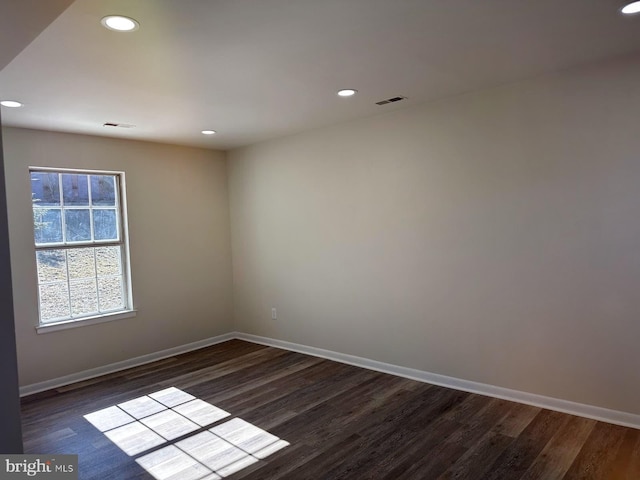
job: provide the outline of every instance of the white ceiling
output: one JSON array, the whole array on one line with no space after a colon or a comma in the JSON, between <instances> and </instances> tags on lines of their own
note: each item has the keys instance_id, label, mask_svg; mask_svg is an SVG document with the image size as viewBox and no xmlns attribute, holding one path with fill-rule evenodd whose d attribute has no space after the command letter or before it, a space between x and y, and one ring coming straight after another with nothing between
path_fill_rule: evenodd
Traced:
<instances>
[{"instance_id":1,"label":"white ceiling","mask_svg":"<svg viewBox=\"0 0 640 480\"><path fill-rule=\"evenodd\" d=\"M74 0L49 0L45 2L41 0L1 0L0 5L0 70L4 67L32 41L61 13L71 4Z\"/></svg>"},{"instance_id":2,"label":"white ceiling","mask_svg":"<svg viewBox=\"0 0 640 480\"><path fill-rule=\"evenodd\" d=\"M560 69L640 51L640 15L626 18L617 12L624 2L615 0L76 0L10 63L0 71L0 98L24 101L23 109L1 109L5 125L149 140L222 149L227 149L457 94L490 87ZM0 16L14 20L15 28L0 29L0 53L22 29L16 5L26 0L0 0ZM139 31L119 34L101 27L100 19L107 14L124 14L140 21ZM344 100L335 94L339 88L358 88L358 95ZM384 106L375 105L376 101L401 94L408 100ZM105 122L135 124L133 130L102 127ZM209 137L199 134L202 129L216 129L219 134ZM28 0L43 6L52 0ZM32 7L34 17L41 10Z\"/></svg>"}]
</instances>

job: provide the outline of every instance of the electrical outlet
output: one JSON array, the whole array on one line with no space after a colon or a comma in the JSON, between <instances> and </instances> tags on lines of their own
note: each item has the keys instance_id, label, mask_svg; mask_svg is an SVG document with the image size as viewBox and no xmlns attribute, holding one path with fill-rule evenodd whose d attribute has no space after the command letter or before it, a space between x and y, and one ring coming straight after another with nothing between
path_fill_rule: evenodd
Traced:
<instances>
[{"instance_id":1,"label":"electrical outlet","mask_svg":"<svg viewBox=\"0 0 640 480\"><path fill-rule=\"evenodd\" d=\"M275 307L274 306L271 310L271 314L272 320L276 320L277 318L277 311Z\"/></svg>"}]
</instances>

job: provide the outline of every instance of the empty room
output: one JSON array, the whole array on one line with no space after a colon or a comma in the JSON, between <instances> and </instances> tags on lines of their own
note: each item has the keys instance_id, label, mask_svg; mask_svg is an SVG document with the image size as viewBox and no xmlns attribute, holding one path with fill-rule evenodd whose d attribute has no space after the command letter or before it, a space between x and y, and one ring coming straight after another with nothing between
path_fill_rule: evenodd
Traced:
<instances>
[{"instance_id":1,"label":"empty room","mask_svg":"<svg viewBox=\"0 0 640 480\"><path fill-rule=\"evenodd\" d=\"M0 477L100 480L329 479L490 479L501 480L640 479L640 121L640 2L607 0L0 0L0 309Z\"/></svg>"}]
</instances>

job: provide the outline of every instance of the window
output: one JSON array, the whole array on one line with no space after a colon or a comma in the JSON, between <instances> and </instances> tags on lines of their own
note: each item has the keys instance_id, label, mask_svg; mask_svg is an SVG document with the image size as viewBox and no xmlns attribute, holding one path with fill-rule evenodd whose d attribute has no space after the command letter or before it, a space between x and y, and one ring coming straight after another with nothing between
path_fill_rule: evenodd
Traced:
<instances>
[{"instance_id":1,"label":"window","mask_svg":"<svg viewBox=\"0 0 640 480\"><path fill-rule=\"evenodd\" d=\"M37 267L40 326L99 317L115 313L131 311L132 305L128 274L128 248L126 230L123 173L67 170L55 170L32 168L30 172L36 263Z\"/></svg>"}]
</instances>

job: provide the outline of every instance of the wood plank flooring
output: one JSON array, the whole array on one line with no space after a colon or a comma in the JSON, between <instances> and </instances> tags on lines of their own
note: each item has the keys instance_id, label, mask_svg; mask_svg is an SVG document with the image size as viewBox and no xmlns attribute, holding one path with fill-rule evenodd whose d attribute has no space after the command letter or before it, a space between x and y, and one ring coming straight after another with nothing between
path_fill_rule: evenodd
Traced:
<instances>
[{"instance_id":1,"label":"wood plank flooring","mask_svg":"<svg viewBox=\"0 0 640 480\"><path fill-rule=\"evenodd\" d=\"M296 480L373 479L481 479L510 480L595 479L640 480L640 431L479 395L439 387L284 350L235 340L117 373L26 397L22 402L25 453L78 454L81 480L132 479L151 479L155 478L136 462L140 455L129 456L82 416L118 405L153 393L174 387L231 414L225 418L163 445L168 453L187 459L174 443L186 439L192 443L195 433L223 443L205 430L218 434L229 419L241 419L250 424L247 431L265 431L290 444L265 458L250 457L250 465L225 478L253 480L284 479ZM106 410L108 422L123 416L121 411ZM165 477L180 480L187 477L178 472ZM215 473L188 478L221 478ZM146 465L162 451L140 462Z\"/></svg>"}]
</instances>

